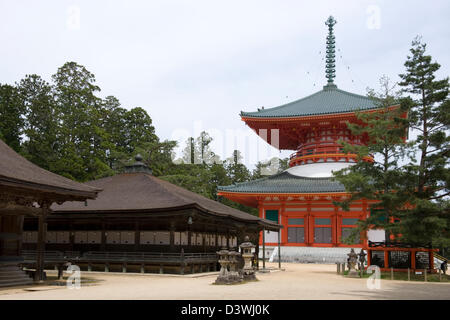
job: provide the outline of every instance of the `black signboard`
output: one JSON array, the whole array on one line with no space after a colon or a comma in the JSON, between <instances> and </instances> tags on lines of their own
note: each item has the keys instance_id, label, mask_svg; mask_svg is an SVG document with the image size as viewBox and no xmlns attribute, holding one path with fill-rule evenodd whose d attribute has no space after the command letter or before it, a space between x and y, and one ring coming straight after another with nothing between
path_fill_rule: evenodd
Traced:
<instances>
[{"instance_id":1,"label":"black signboard","mask_svg":"<svg viewBox=\"0 0 450 320\"><path fill-rule=\"evenodd\" d=\"M384 251L371 251L371 265L376 265L380 267L380 268L384 268L385 267L384 263Z\"/></svg>"},{"instance_id":2,"label":"black signboard","mask_svg":"<svg viewBox=\"0 0 450 320\"><path fill-rule=\"evenodd\" d=\"M428 269L429 267L429 252L427 252L419 251L418 253L417 251L415 256L416 262L416 269Z\"/></svg>"},{"instance_id":3,"label":"black signboard","mask_svg":"<svg viewBox=\"0 0 450 320\"><path fill-rule=\"evenodd\" d=\"M408 251L390 251L389 256L389 267L397 268L402 269L402 268L406 269L411 267L411 253Z\"/></svg>"}]
</instances>

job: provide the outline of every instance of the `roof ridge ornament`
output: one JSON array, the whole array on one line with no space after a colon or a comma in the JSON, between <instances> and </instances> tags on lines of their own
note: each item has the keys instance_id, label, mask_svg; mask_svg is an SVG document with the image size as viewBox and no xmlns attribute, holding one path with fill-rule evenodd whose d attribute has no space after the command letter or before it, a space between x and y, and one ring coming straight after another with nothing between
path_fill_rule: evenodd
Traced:
<instances>
[{"instance_id":1,"label":"roof ridge ornament","mask_svg":"<svg viewBox=\"0 0 450 320\"><path fill-rule=\"evenodd\" d=\"M152 174L152 170L143 162L143 157L139 154L138 153L135 157L135 161L133 164L125 166L124 169L124 173L143 173Z\"/></svg>"},{"instance_id":2,"label":"roof ridge ornament","mask_svg":"<svg viewBox=\"0 0 450 320\"><path fill-rule=\"evenodd\" d=\"M329 32L327 38L326 45L327 43L326 50L326 78L329 80L326 87L330 86L331 87L335 87L334 83L333 83L335 76L335 38L333 30L334 25L338 22L331 15L324 24L328 26Z\"/></svg>"}]
</instances>

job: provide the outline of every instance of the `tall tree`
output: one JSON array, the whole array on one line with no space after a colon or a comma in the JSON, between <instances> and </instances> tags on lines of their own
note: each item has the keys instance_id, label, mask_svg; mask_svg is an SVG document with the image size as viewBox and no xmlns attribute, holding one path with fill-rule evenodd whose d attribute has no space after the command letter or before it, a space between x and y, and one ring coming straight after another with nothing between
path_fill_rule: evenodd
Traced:
<instances>
[{"instance_id":1,"label":"tall tree","mask_svg":"<svg viewBox=\"0 0 450 320\"><path fill-rule=\"evenodd\" d=\"M19 152L21 148L21 144L24 122L25 111L22 104L20 102L19 94L17 88L8 84L0 85L0 138L7 144L17 152Z\"/></svg>"},{"instance_id":2,"label":"tall tree","mask_svg":"<svg viewBox=\"0 0 450 320\"><path fill-rule=\"evenodd\" d=\"M369 94L379 108L377 112L357 112L358 122L346 124L353 134L366 141L367 145L354 145L342 140L338 142L343 145L343 152L357 154L358 162L354 165L333 173L337 180L342 183L350 194L349 198L337 204L346 210L353 201L364 199L375 201L371 208L371 214L366 220L360 221L357 228L350 235L349 239L342 239L352 243L361 231L365 231L371 228L385 229L385 241L390 242L390 235L398 233L398 225L390 222L399 218L399 213L404 207L406 199L398 192L401 187L402 179L399 168L407 130L407 120L402 117L405 112L399 105L398 100L399 96L395 91L395 86L391 85L388 77L380 78L381 89L379 93L370 89Z\"/></svg>"},{"instance_id":3,"label":"tall tree","mask_svg":"<svg viewBox=\"0 0 450 320\"><path fill-rule=\"evenodd\" d=\"M136 147L142 145L146 143L152 143L158 141L158 138L155 133L155 129L152 123L152 119L143 108L135 107L128 111L124 114L125 120L125 144L128 152L133 153Z\"/></svg>"},{"instance_id":4,"label":"tall tree","mask_svg":"<svg viewBox=\"0 0 450 320\"><path fill-rule=\"evenodd\" d=\"M234 150L232 157L227 159L224 164L225 167L232 183L249 181L251 178L251 174L247 167L241 162L243 158L239 150Z\"/></svg>"},{"instance_id":5,"label":"tall tree","mask_svg":"<svg viewBox=\"0 0 450 320\"><path fill-rule=\"evenodd\" d=\"M417 137L411 141L411 152L410 163L404 167L404 191L409 197L408 201L410 205L401 218L401 230L403 238L415 242L430 242L437 246L450 246L450 239L449 232L450 226L449 185L450 179L449 160L450 148L448 132L450 124L450 102L448 98L449 88L449 77L436 81L436 72L441 68L438 63L432 61L432 57L426 54L426 44L422 43L420 37L416 37L412 43L412 47L405 63L406 72L400 75L402 81L399 85L403 87L403 91L411 95L402 102L409 110L410 127L417 133Z\"/></svg>"},{"instance_id":6,"label":"tall tree","mask_svg":"<svg viewBox=\"0 0 450 320\"><path fill-rule=\"evenodd\" d=\"M54 101L52 86L38 75L28 75L17 84L22 107L26 110L25 117L24 133L27 139L23 143L22 147L24 155L32 162L45 169L52 171L54 165L58 160L57 158L59 145L58 136L58 124L59 114Z\"/></svg>"},{"instance_id":7,"label":"tall tree","mask_svg":"<svg viewBox=\"0 0 450 320\"><path fill-rule=\"evenodd\" d=\"M68 62L63 65L52 78L55 84L55 96L60 115L60 140L61 144L60 153L61 160L55 169L58 173L80 181L92 180L112 173L107 163L107 152L109 148L108 137L100 122L101 117L100 110L101 100L95 95L100 89L95 83L95 76L84 67L74 62Z\"/></svg>"}]
</instances>

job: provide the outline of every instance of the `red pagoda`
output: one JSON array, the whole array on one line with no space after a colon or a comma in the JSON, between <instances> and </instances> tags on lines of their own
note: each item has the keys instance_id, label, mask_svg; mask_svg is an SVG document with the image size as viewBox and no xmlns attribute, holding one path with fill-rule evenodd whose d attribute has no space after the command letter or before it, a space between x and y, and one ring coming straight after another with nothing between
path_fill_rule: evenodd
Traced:
<instances>
[{"instance_id":1,"label":"red pagoda","mask_svg":"<svg viewBox=\"0 0 450 320\"><path fill-rule=\"evenodd\" d=\"M338 141L343 140L355 145L363 145L367 143L367 136L353 136L346 123L357 121L356 112L375 112L379 108L373 99L339 89L334 83L335 73L335 37L332 31L336 21L331 15L325 23L328 27L326 58L326 77L329 81L320 91L301 99L273 108L260 109L255 112L241 112L241 119L260 136L267 137L266 141L281 150L291 150L295 151L290 158L290 168L281 173L252 181L219 187L218 194L236 202L249 206L258 208L260 217L275 221L283 225L280 240L275 232L265 234L265 244L270 247L280 244L285 252L301 247L346 247L345 252L350 247L367 247L367 241L384 241L384 230L372 230L360 236L354 244L345 244L343 240L349 235L359 219L366 219L370 210L368 201L353 202L347 212L334 205L332 201L340 201L348 196L343 185L332 179L332 172L353 165L357 160L356 154L344 153Z\"/></svg>"}]
</instances>

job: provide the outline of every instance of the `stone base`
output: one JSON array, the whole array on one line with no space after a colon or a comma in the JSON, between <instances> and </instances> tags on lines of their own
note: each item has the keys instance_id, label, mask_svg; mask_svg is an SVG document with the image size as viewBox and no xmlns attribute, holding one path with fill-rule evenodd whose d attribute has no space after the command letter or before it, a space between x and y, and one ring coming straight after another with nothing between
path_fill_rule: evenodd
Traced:
<instances>
[{"instance_id":1,"label":"stone base","mask_svg":"<svg viewBox=\"0 0 450 320\"><path fill-rule=\"evenodd\" d=\"M244 281L256 281L257 279L254 273L252 274L244 274L243 277Z\"/></svg>"},{"instance_id":2,"label":"stone base","mask_svg":"<svg viewBox=\"0 0 450 320\"><path fill-rule=\"evenodd\" d=\"M353 269L354 270L350 270L347 276L347 277L352 278L360 278L359 272Z\"/></svg>"}]
</instances>

